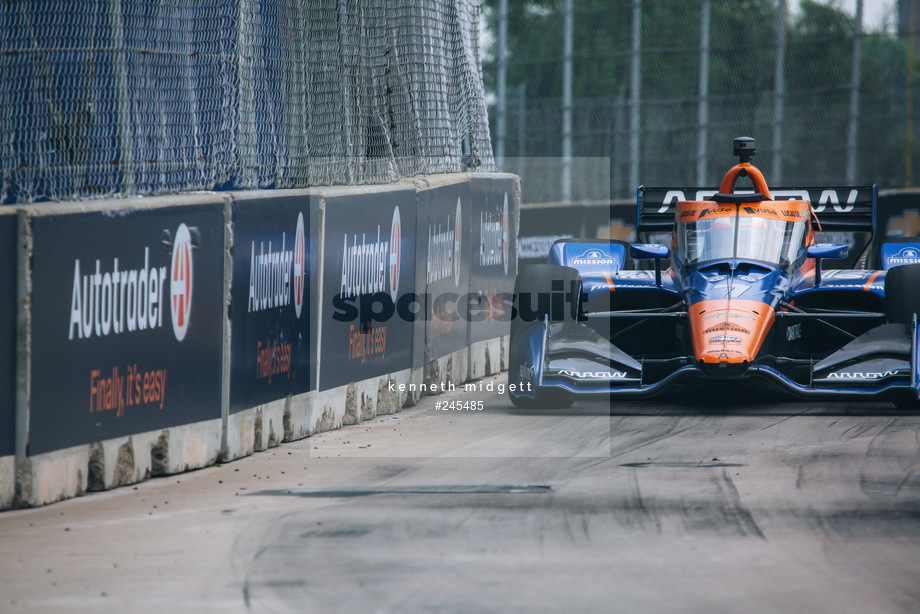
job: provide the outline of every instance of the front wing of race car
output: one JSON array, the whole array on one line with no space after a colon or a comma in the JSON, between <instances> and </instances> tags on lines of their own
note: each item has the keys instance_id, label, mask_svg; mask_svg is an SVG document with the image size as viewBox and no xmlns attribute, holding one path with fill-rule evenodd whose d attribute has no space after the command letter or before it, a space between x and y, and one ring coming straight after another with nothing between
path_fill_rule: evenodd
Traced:
<instances>
[{"instance_id":1,"label":"front wing of race car","mask_svg":"<svg viewBox=\"0 0 920 614\"><path fill-rule=\"evenodd\" d=\"M557 403L562 399L569 401L577 397L648 398L660 393L677 383L690 378L722 380L756 378L769 381L792 395L802 398L877 398L915 400L920 398L920 335L915 316L911 324L887 324L872 329L819 361L770 356L761 357L742 371L720 373L695 362L690 355L637 360L582 323L568 322L551 322L547 316L543 322L526 330L513 352L509 377L517 386L511 397L522 405L543 400ZM679 311L668 317L680 318Z\"/></svg>"}]
</instances>

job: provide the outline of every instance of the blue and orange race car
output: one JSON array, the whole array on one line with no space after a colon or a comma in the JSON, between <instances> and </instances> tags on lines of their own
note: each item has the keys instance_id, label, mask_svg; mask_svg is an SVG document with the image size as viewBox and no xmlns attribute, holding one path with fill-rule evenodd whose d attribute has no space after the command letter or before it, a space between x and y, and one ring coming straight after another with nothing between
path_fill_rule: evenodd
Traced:
<instances>
[{"instance_id":1,"label":"blue and orange race car","mask_svg":"<svg viewBox=\"0 0 920 614\"><path fill-rule=\"evenodd\" d=\"M640 234L670 232L670 245L583 239L560 240L551 247L547 264L523 266L516 279L511 328L508 395L520 407L563 407L580 397L648 398L685 379L736 380L759 378L801 398L888 398L900 407L920 409L917 314L920 302L920 244L882 245L875 270L829 268L828 261L848 257L847 243L816 243L816 232L873 233L876 198L876 186L833 188L786 188L770 191L761 172L749 162L755 151L755 140L743 137L733 141L739 163L727 172L718 190L694 188L638 188L638 230ZM754 188L735 189L742 178Z\"/></svg>"}]
</instances>

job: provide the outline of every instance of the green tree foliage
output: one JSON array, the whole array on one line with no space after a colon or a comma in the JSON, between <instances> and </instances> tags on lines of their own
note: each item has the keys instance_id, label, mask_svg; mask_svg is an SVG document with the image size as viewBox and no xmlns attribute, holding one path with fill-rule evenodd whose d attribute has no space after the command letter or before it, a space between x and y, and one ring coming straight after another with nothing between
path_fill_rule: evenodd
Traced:
<instances>
[{"instance_id":1,"label":"green tree foliage","mask_svg":"<svg viewBox=\"0 0 920 614\"><path fill-rule=\"evenodd\" d=\"M854 36L853 18L833 2L802 0L795 15L786 15L784 120L782 126L783 183L842 182L844 178ZM692 181L698 135L701 0L641 0L641 167L644 182L676 179L664 175L680 167L678 180ZM730 140L743 133L759 140L758 163L770 169L774 120L777 0L710 0L708 127L710 181L716 181L730 156ZM574 152L576 156L608 156L623 165L628 138L633 0L576 0L574 7ZM562 88L563 0L510 0L508 9L508 88L527 87L527 150L518 152L509 144L510 155L555 156L560 154L559 122ZM903 183L906 43L885 32L862 33L858 180L894 187ZM484 64L486 87L494 92L498 0L484 0L485 16L493 33Z\"/></svg>"}]
</instances>

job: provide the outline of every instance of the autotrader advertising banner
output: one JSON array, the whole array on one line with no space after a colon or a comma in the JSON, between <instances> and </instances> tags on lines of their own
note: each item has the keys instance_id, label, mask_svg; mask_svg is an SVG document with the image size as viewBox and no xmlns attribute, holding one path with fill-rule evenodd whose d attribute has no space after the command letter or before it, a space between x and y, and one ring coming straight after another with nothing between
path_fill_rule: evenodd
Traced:
<instances>
[{"instance_id":1,"label":"autotrader advertising banner","mask_svg":"<svg viewBox=\"0 0 920 614\"><path fill-rule=\"evenodd\" d=\"M0 456L8 456L13 454L15 449L15 402L17 319L16 311L17 293L17 216L15 214L0 215L0 290L0 347Z\"/></svg>"},{"instance_id":2,"label":"autotrader advertising banner","mask_svg":"<svg viewBox=\"0 0 920 614\"><path fill-rule=\"evenodd\" d=\"M427 319L424 314L428 313L429 305L426 290L427 266L425 262L426 254L423 250L423 246L427 246L428 218L430 200L425 193L420 193L416 206L416 218L414 243L417 248L413 256L416 263L414 288L419 295L418 305L419 313L414 322L413 335L412 369L422 368L427 360L425 348L427 333Z\"/></svg>"},{"instance_id":3,"label":"autotrader advertising banner","mask_svg":"<svg viewBox=\"0 0 920 614\"><path fill-rule=\"evenodd\" d=\"M471 342L477 342L509 334L510 313L505 314L505 303L510 304L517 270L516 233L514 222L516 213L514 194L515 181L513 177L503 178L491 178L474 176L471 181L472 212L471 237L472 256L470 292L472 296L470 300Z\"/></svg>"},{"instance_id":4,"label":"autotrader advertising banner","mask_svg":"<svg viewBox=\"0 0 920 614\"><path fill-rule=\"evenodd\" d=\"M425 361L430 361L467 347L469 342L470 244L470 229L472 221L471 190L469 180L458 183L441 186L419 192L419 200L428 199L427 230L424 235L425 244L418 246L426 268L426 322Z\"/></svg>"},{"instance_id":5,"label":"autotrader advertising banner","mask_svg":"<svg viewBox=\"0 0 920 614\"><path fill-rule=\"evenodd\" d=\"M318 196L290 195L283 197L235 200L233 206L233 281L231 293L231 356L230 411L236 412L294 394L311 391L310 356L310 282L311 273L310 232L311 206L318 202Z\"/></svg>"},{"instance_id":6,"label":"autotrader advertising banner","mask_svg":"<svg viewBox=\"0 0 920 614\"><path fill-rule=\"evenodd\" d=\"M410 368L412 362L413 322L425 310L415 287L415 256L416 192L413 188L367 193L325 197L325 214L320 371L319 390L326 390L380 375Z\"/></svg>"},{"instance_id":7,"label":"autotrader advertising banner","mask_svg":"<svg viewBox=\"0 0 920 614\"><path fill-rule=\"evenodd\" d=\"M33 217L31 396L29 454L33 455L82 444L220 417L223 298L224 217L222 203L193 206L39 216Z\"/></svg>"}]
</instances>

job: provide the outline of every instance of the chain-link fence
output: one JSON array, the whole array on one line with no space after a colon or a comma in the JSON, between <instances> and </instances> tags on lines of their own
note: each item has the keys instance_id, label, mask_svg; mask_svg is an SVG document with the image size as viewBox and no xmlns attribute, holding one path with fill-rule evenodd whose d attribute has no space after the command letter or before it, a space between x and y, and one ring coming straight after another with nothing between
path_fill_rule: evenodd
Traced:
<instances>
[{"instance_id":1,"label":"chain-link fence","mask_svg":"<svg viewBox=\"0 0 920 614\"><path fill-rule=\"evenodd\" d=\"M257 188L388 182L408 175L494 168L479 63L480 0L97 0L1 0L0 15L0 204L104 195L146 195L226 187Z\"/></svg>"},{"instance_id":2,"label":"chain-link fence","mask_svg":"<svg viewBox=\"0 0 920 614\"><path fill-rule=\"evenodd\" d=\"M739 135L757 138L758 154L754 160L772 185L836 185L877 183L880 188L903 188L920 182L920 120L920 80L916 76L917 44L918 0L521 0L486 0L486 87L495 100L490 110L495 153L502 169L521 173L525 202L578 199L591 176L578 173L585 163L565 161L595 157L609 159L611 197L634 198L637 185L716 185L732 163L731 140ZM552 174L534 159L553 156L564 169ZM566 165L571 166L569 185L564 177ZM572 79L565 79L568 58Z\"/></svg>"}]
</instances>

